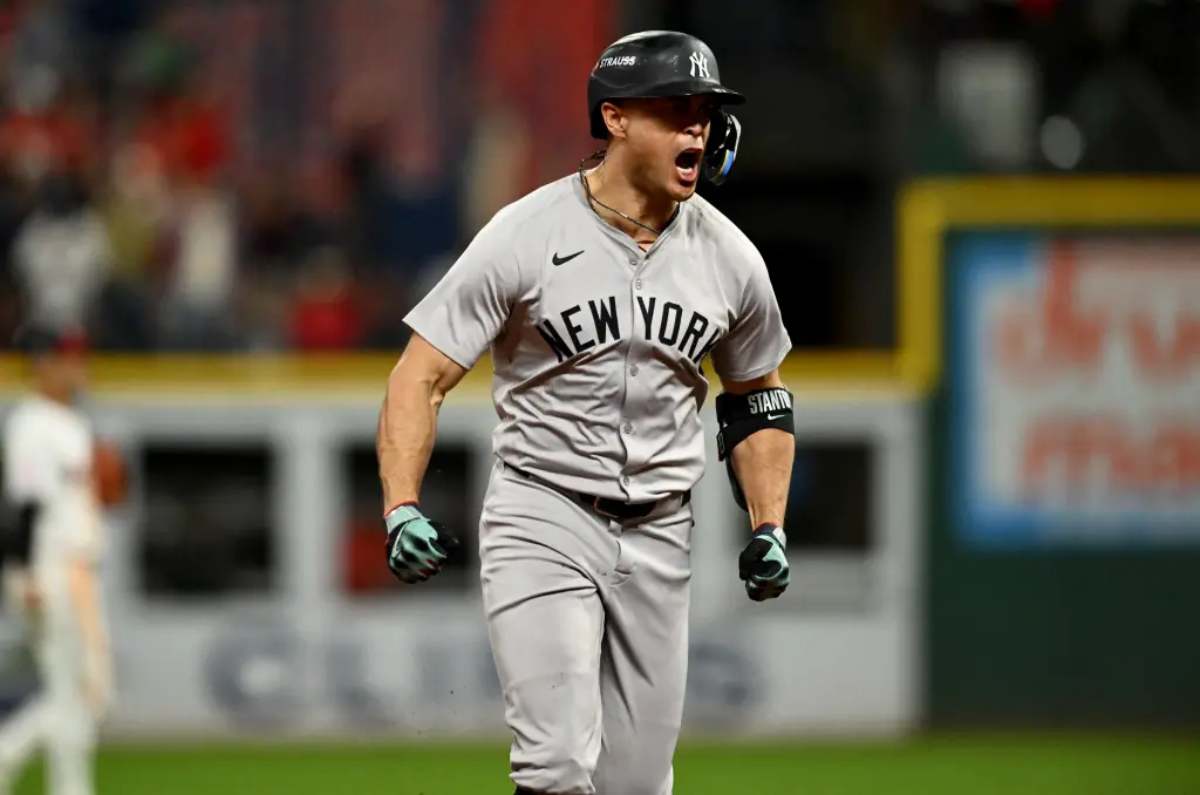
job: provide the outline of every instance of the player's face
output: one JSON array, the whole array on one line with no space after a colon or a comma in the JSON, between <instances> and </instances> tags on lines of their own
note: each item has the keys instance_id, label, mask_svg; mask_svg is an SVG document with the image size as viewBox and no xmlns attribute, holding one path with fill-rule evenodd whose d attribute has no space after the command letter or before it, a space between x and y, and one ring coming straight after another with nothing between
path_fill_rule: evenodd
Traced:
<instances>
[{"instance_id":1,"label":"player's face","mask_svg":"<svg viewBox=\"0 0 1200 795\"><path fill-rule=\"evenodd\" d=\"M627 117L626 140L637 167L639 187L649 192L665 192L675 201L684 201L692 196L699 181L702 157L709 133L711 117L716 106L711 98L703 96L629 100L622 104Z\"/></svg>"},{"instance_id":2,"label":"player's face","mask_svg":"<svg viewBox=\"0 0 1200 795\"><path fill-rule=\"evenodd\" d=\"M59 353L43 357L37 360L35 367L41 388L61 400L72 401L86 388L88 377L86 358L81 354L73 353Z\"/></svg>"},{"instance_id":3,"label":"player's face","mask_svg":"<svg viewBox=\"0 0 1200 795\"><path fill-rule=\"evenodd\" d=\"M86 357L81 354L68 354L63 356L61 365L64 369L64 378L73 394L81 392L87 387L88 379L88 373Z\"/></svg>"}]
</instances>

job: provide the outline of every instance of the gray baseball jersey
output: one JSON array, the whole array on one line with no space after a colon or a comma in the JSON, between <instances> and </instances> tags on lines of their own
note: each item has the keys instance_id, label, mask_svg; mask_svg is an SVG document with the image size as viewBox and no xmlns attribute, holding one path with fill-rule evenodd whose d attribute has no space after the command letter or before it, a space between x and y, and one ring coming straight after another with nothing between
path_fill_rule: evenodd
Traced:
<instances>
[{"instance_id":1,"label":"gray baseball jersey","mask_svg":"<svg viewBox=\"0 0 1200 795\"><path fill-rule=\"evenodd\" d=\"M791 348L761 254L735 225L698 194L680 205L678 213L647 252L591 210L577 174L544 186L498 212L431 292L404 319L411 328L452 360L469 369L490 346L494 369L493 398L500 421L494 433L494 451L501 460L564 488L631 502L651 501L692 488L703 472L704 446L699 412L709 387L701 366L707 354L720 377L744 381L771 373Z\"/></svg>"}]
</instances>

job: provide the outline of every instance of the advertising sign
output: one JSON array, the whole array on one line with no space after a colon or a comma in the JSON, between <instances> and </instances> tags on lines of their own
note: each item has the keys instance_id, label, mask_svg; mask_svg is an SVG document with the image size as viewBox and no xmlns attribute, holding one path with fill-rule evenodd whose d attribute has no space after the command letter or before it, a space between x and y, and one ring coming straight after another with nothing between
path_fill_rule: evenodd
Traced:
<instances>
[{"instance_id":1,"label":"advertising sign","mask_svg":"<svg viewBox=\"0 0 1200 795\"><path fill-rule=\"evenodd\" d=\"M948 242L950 467L955 519L959 535L973 545L993 547L1068 544L1126 545L1200 543L1200 236L1066 235L983 232L954 235Z\"/></svg>"}]
</instances>

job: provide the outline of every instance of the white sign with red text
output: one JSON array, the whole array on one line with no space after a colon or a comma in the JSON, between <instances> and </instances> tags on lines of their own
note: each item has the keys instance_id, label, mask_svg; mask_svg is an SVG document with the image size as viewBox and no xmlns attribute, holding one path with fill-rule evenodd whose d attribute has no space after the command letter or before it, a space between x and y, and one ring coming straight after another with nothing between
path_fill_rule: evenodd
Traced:
<instances>
[{"instance_id":1,"label":"white sign with red text","mask_svg":"<svg viewBox=\"0 0 1200 795\"><path fill-rule=\"evenodd\" d=\"M1021 543L1065 537L1101 541L1200 539L1200 237L1049 238L1026 235L978 235L961 240L952 252L952 369L951 400L958 471L966 480L960 498L965 533L984 541Z\"/></svg>"}]
</instances>

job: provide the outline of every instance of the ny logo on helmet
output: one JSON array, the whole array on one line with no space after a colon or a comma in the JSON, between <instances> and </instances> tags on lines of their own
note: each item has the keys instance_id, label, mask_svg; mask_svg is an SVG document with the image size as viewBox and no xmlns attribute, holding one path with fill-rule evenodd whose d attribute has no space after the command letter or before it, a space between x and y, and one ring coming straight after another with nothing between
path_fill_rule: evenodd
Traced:
<instances>
[{"instance_id":1,"label":"ny logo on helmet","mask_svg":"<svg viewBox=\"0 0 1200 795\"><path fill-rule=\"evenodd\" d=\"M710 74L708 65L707 58L704 54L694 50L690 57L690 76L695 77L710 78Z\"/></svg>"}]
</instances>

